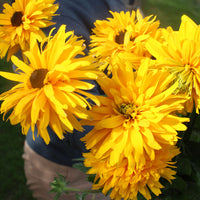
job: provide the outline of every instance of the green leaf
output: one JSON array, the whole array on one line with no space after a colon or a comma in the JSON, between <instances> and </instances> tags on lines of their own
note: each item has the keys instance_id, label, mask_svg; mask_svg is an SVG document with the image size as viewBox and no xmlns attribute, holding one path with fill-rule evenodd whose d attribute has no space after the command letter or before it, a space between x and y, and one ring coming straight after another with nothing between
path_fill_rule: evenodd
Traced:
<instances>
[{"instance_id":1,"label":"green leaf","mask_svg":"<svg viewBox=\"0 0 200 200\"><path fill-rule=\"evenodd\" d=\"M61 194L58 193L58 195L57 193L53 200L59 200Z\"/></svg>"},{"instance_id":2,"label":"green leaf","mask_svg":"<svg viewBox=\"0 0 200 200\"><path fill-rule=\"evenodd\" d=\"M50 193L56 193L56 197L55 195L54 200L58 200L61 194L64 192L67 194L68 192L67 193L66 188L69 183L70 182L66 181L64 176L62 175L57 175L59 176L54 178L54 179L55 180L50 183L51 187Z\"/></svg>"},{"instance_id":3,"label":"green leaf","mask_svg":"<svg viewBox=\"0 0 200 200\"><path fill-rule=\"evenodd\" d=\"M83 193L79 194L77 193L75 194L76 200L85 200L85 196L86 197L88 193Z\"/></svg>"},{"instance_id":4,"label":"green leaf","mask_svg":"<svg viewBox=\"0 0 200 200\"><path fill-rule=\"evenodd\" d=\"M190 141L193 142L199 143L200 141L200 129L196 129L196 128L192 130L190 134L191 134L190 137Z\"/></svg>"},{"instance_id":5,"label":"green leaf","mask_svg":"<svg viewBox=\"0 0 200 200\"><path fill-rule=\"evenodd\" d=\"M188 190L187 189L187 184L183 179L182 177L178 176L177 175L175 180L173 180L172 188L173 188L181 192Z\"/></svg>"},{"instance_id":6,"label":"green leaf","mask_svg":"<svg viewBox=\"0 0 200 200\"><path fill-rule=\"evenodd\" d=\"M90 176L89 174L87 180L90 182L94 183L95 177L97 175L92 174Z\"/></svg>"},{"instance_id":7,"label":"green leaf","mask_svg":"<svg viewBox=\"0 0 200 200\"><path fill-rule=\"evenodd\" d=\"M195 121L194 127L199 130L200 130L200 122L199 124L200 120L200 115L197 115Z\"/></svg>"},{"instance_id":8,"label":"green leaf","mask_svg":"<svg viewBox=\"0 0 200 200\"><path fill-rule=\"evenodd\" d=\"M73 161L79 161L83 162L85 159L86 158L82 157L80 158L74 158Z\"/></svg>"},{"instance_id":9,"label":"green leaf","mask_svg":"<svg viewBox=\"0 0 200 200\"><path fill-rule=\"evenodd\" d=\"M196 182L199 187L200 185L200 172L196 172L196 176L195 179L196 177Z\"/></svg>"},{"instance_id":10,"label":"green leaf","mask_svg":"<svg viewBox=\"0 0 200 200\"><path fill-rule=\"evenodd\" d=\"M86 173L89 169L90 168L86 167L85 166L81 161L80 163L76 163L72 166L77 169L78 169L83 172Z\"/></svg>"},{"instance_id":11,"label":"green leaf","mask_svg":"<svg viewBox=\"0 0 200 200\"><path fill-rule=\"evenodd\" d=\"M146 200L143 196L142 194L138 193L137 198L139 200Z\"/></svg>"},{"instance_id":12,"label":"green leaf","mask_svg":"<svg viewBox=\"0 0 200 200\"><path fill-rule=\"evenodd\" d=\"M192 174L192 170L191 161L185 157L181 156L178 160L177 167L178 165L178 170L179 174L186 175L190 176Z\"/></svg>"}]
</instances>

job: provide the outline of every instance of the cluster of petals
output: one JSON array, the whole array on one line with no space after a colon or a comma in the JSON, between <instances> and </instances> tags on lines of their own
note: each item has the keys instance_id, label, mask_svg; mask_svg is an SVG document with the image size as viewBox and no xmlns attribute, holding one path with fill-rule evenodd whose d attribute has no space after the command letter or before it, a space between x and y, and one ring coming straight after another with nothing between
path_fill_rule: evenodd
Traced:
<instances>
[{"instance_id":1,"label":"cluster of petals","mask_svg":"<svg viewBox=\"0 0 200 200\"><path fill-rule=\"evenodd\" d=\"M37 35L33 34L31 36L30 50L24 53L28 59L28 63L23 62L13 55L11 59L17 68L16 73L4 72L0 71L0 75L8 79L19 83L8 91L1 94L0 96L0 100L3 101L1 105L1 113L6 113L11 110L12 111L9 117L11 124L16 124L20 123L22 127L22 132L26 135L31 126L33 133L37 125L38 133L48 145L50 138L47 130L48 126L55 132L60 139L64 138L63 133L67 131L72 133L75 128L80 131L84 130L77 118L84 119L89 119L88 110L91 106L86 99L87 97L97 104L99 103L98 99L93 95L86 91L94 88L94 84L82 80L95 80L97 76L96 66L92 64L93 58L88 56L80 57L80 55L84 55L83 51L85 47L82 40L75 36L72 31L68 32L65 32L66 25L62 25L54 36L54 37L51 36L53 29L48 37L41 41L37 37ZM80 58L76 58L78 54Z\"/></svg>"},{"instance_id":2,"label":"cluster of petals","mask_svg":"<svg viewBox=\"0 0 200 200\"><path fill-rule=\"evenodd\" d=\"M11 56L20 50L24 51L29 50L30 40L30 34L33 33L38 34L42 38L46 37L41 29L49 26L55 24L51 20L58 8L58 4L55 4L55 0L15 0L15 2L10 5L7 3L3 4L4 9L0 16L0 57L3 58L7 53L7 59L9 60Z\"/></svg>"},{"instance_id":3,"label":"cluster of petals","mask_svg":"<svg viewBox=\"0 0 200 200\"><path fill-rule=\"evenodd\" d=\"M156 60L155 59L156 64L156 68L163 69L168 71L175 76L179 83L179 85L175 93L178 94L186 94L190 97L185 106L185 110L191 113L195 104L196 109L196 113L199 113L200 105L200 99L199 101L200 93L200 59L199 55L200 51L200 26L196 24L190 18L183 14L180 26L178 31L174 31L171 27L166 28L168 29L163 29L163 42L157 41L151 38L146 44L146 47Z\"/></svg>"},{"instance_id":4,"label":"cluster of petals","mask_svg":"<svg viewBox=\"0 0 200 200\"><path fill-rule=\"evenodd\" d=\"M126 200L130 199L133 200L137 200L138 193L141 193L147 200L151 199L151 195L150 191L154 193L157 197L160 193L161 195L161 190L164 186L160 182L161 177L171 182L175 177L176 172L173 168L175 163L170 161L180 152L175 146L170 146L168 145L159 150L155 152L155 159L152 161L147 159L147 163L141 168L137 169L133 167L131 171L128 168L128 159L124 158L116 165L110 165L107 159L98 160L92 152L84 154L85 158L85 166L90 168L87 174L96 174L95 180L95 184L93 185L93 189L99 189L103 188L102 192L106 195L111 191L110 196L111 199L119 200L123 199Z\"/></svg>"},{"instance_id":5,"label":"cluster of petals","mask_svg":"<svg viewBox=\"0 0 200 200\"><path fill-rule=\"evenodd\" d=\"M184 131L188 128L182 123L188 121L188 118L180 117L176 115L176 111L179 111L183 109L183 105L187 98L181 95L173 95L173 93L176 89L178 82L177 82L170 86L174 76L169 74L169 73L157 70L148 70L149 61L147 58L141 65L137 72L133 72L132 67L128 62L126 66L122 62L120 66L113 70L112 79L106 76L98 78L98 82L106 95L98 97L102 105L93 107L91 111L92 122L82 120L82 123L93 125L94 129L86 135L83 139L86 143L86 147L94 152L97 159L103 159L106 157L111 165L115 165L125 157L128 159L128 165L130 169L133 167L139 168L146 164L146 158L153 160L155 159L155 150L160 150L164 144L173 145L178 141L177 131Z\"/></svg>"},{"instance_id":6,"label":"cluster of petals","mask_svg":"<svg viewBox=\"0 0 200 200\"><path fill-rule=\"evenodd\" d=\"M102 187L105 194L112 188L111 199L119 199L122 197L126 199L135 199L139 191L146 199L150 199L147 186L157 195L160 194L161 185L158 183L161 176L170 180L175 172L170 170L165 162L160 160L163 157L168 156L167 163L171 160L173 156L165 155L167 152L166 148L174 148L178 140L177 131L184 131L188 128L182 123L190 120L177 115L177 111L181 111L187 98L186 96L173 94L178 85L178 81L171 84L174 79L173 75L166 71L157 70L149 70L150 62L148 58L142 61L138 71L133 71L133 67L130 62L124 63L123 61L117 65L113 66L112 74L112 78L105 76L99 77L97 81L106 95L99 97L101 104L100 106L93 106L91 113L92 121L82 120L82 124L88 124L95 127L82 139L86 144L86 148L91 152L85 154L85 165L92 168L89 173L97 172L97 177L99 181L97 184L97 189ZM150 176L154 168L149 169L149 165L159 165L160 161L162 163L158 171L154 175ZM140 182L143 176L146 177L144 182ZM139 171L142 173L135 173Z\"/></svg>"},{"instance_id":7,"label":"cluster of petals","mask_svg":"<svg viewBox=\"0 0 200 200\"><path fill-rule=\"evenodd\" d=\"M148 39L151 38L160 39L159 29L158 28L160 24L159 21L155 21L155 17L151 16L143 17L139 10L136 11L128 12L121 11L120 13L116 12L109 12L112 14L112 18L108 18L105 20L98 20L94 23L95 27L93 30L94 35L91 35L91 46L92 48L90 52L98 58L100 64L99 69L103 70L107 69L109 74L112 70L112 65L107 65L111 63L116 63L116 59L115 55L116 55L125 60L128 60L133 63L136 67L140 65L140 61L145 57L152 57L146 49L145 44Z\"/></svg>"},{"instance_id":8,"label":"cluster of petals","mask_svg":"<svg viewBox=\"0 0 200 200\"><path fill-rule=\"evenodd\" d=\"M200 107L200 60L199 56L200 50L200 27L186 16L182 16L182 22L178 31L173 31L171 27L164 29L159 29L159 23L154 16L143 17L139 10L130 12L123 11L119 13L110 11L112 17L105 20L96 20L91 39L91 49L88 57L84 55L84 41L74 35L73 31L65 32L66 26L62 25L53 37L53 28L47 38L41 29L53 24L51 20L58 8L54 0L16 0L12 5L4 4L4 13L0 15L0 57L8 56L16 66L16 73L0 72L0 76L19 83L17 85L0 95L1 106L0 113L9 114L8 118L13 125L21 123L23 135L31 128L33 133L37 127L38 134L48 144L50 140L48 130L49 126L60 139L64 138L63 132L83 131L83 125L94 126L92 130L82 138L89 152L84 154L85 159L84 164L90 169L87 174L97 174L92 189L102 189L104 195L111 191L110 198L118 200L122 198L136 200L139 192L148 200L151 199L151 192L158 196L164 186L160 183L160 179L164 178L171 182L176 174L172 160L180 152L176 146L178 139L178 131L184 131L188 128L184 123L190 120L179 115L184 109L190 113L195 103L197 114ZM105 95L96 97L87 91L94 88L93 79L97 81ZM25 62L12 55L21 49L26 59ZM97 68L107 73L106 75L100 72ZM89 104L92 100L94 105Z\"/></svg>"}]
</instances>

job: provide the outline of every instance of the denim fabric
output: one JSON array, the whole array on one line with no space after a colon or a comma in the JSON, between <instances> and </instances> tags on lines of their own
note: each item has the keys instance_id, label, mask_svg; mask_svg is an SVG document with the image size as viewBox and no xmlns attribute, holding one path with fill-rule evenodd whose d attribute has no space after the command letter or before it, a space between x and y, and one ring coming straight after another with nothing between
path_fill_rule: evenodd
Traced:
<instances>
[{"instance_id":1,"label":"denim fabric","mask_svg":"<svg viewBox=\"0 0 200 200\"><path fill-rule=\"evenodd\" d=\"M60 25L65 24L67 25L66 30L74 30L75 34L82 37L86 42L87 48L90 41L89 37L91 33L91 29L94 27L93 24L97 19L105 19L111 16L108 10L117 11L125 10L125 6L121 0L56 0L59 4L58 16L54 16L53 20L56 24L55 27L59 28ZM36 139L34 142L31 135L33 134L30 130L26 139L30 147L37 153L51 161L58 163L63 165L72 166L75 158L79 158L82 157L82 152L86 152L85 146L80 140L81 136L82 137L92 129L92 127L86 126L84 132L79 132L75 130L74 133L65 133L65 139L59 140L55 133L49 128L49 133L51 140L50 144L46 145L41 137L37 137L37 129L34 134ZM96 87L90 92L95 94L99 94L98 88ZM44 29L47 35L51 27Z\"/></svg>"}]
</instances>

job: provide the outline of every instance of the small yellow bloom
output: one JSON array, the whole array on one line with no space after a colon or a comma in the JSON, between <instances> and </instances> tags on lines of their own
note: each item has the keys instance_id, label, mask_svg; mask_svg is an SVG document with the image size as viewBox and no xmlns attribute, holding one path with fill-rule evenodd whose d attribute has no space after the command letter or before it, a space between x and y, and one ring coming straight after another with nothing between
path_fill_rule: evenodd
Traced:
<instances>
[{"instance_id":1,"label":"small yellow bloom","mask_svg":"<svg viewBox=\"0 0 200 200\"><path fill-rule=\"evenodd\" d=\"M91 47L93 47L90 52L98 58L101 64L99 68L103 70L107 69L109 74L112 70L112 65L107 65L111 63L117 63L115 55L119 56L125 60L128 60L133 63L135 67L139 65L141 60L145 57L149 57L151 56L146 49L144 43L145 45L146 40L152 37L156 39L159 35L157 31L159 26L159 21L155 21L155 17L150 16L143 18L138 9L136 13L135 11L130 12L125 12L121 11L120 13L114 12L110 12L114 18L109 18L106 20L98 20L94 23L95 27L93 30L94 34L91 37Z\"/></svg>"},{"instance_id":2,"label":"small yellow bloom","mask_svg":"<svg viewBox=\"0 0 200 200\"><path fill-rule=\"evenodd\" d=\"M30 51L24 52L29 61L28 65L14 56L11 58L13 62L17 67L17 73L0 72L0 75L8 79L19 83L10 90L0 95L0 100L3 101L1 105L1 113L6 113L12 109L12 113L9 117L11 124L21 123L23 134L26 134L31 126L33 133L36 125L39 134L44 140L48 144L50 140L47 129L49 125L61 140L65 131L71 132L75 129L82 131L83 129L76 117L83 119L88 119L89 117L87 109L91 107L87 101L83 96L90 99L94 102L98 104L98 99L93 95L85 91L94 88L94 84L82 80L95 80L97 77L96 66L93 65L91 57L75 58L79 55L83 55L84 46L83 44L83 40L77 40L78 38L71 32L65 32L65 27L63 24L53 38L51 35L38 43L36 34L31 35Z\"/></svg>"},{"instance_id":3,"label":"small yellow bloom","mask_svg":"<svg viewBox=\"0 0 200 200\"><path fill-rule=\"evenodd\" d=\"M160 183L160 178L164 178L171 183L171 180L175 179L174 175L176 174L176 171L172 169L174 163L171 161L173 157L179 154L179 150L174 146L166 146L160 150L155 150L155 158L153 161L147 160L146 164L142 168L138 169L133 167L130 172L128 165L128 161L125 157L116 165L111 166L107 159L97 159L96 156L91 153L85 153L84 155L85 159L84 163L86 167L90 167L88 174L96 174L95 181L98 181L93 184L93 189L103 189L102 192L106 195L111 189L110 197L111 199L120 200L123 198L125 200L137 200L138 193L141 193L147 200L151 199L150 190L157 196L161 194L161 189L165 187Z\"/></svg>"},{"instance_id":4,"label":"small yellow bloom","mask_svg":"<svg viewBox=\"0 0 200 200\"><path fill-rule=\"evenodd\" d=\"M6 3L3 5L4 9L2 14L0 14L0 56L1 58L5 56L8 51L7 59L9 60L11 56L21 49L23 51L28 50L30 43L30 34L33 33L37 34L44 39L45 35L41 29L49 26L55 24L51 20L58 8L58 4L54 4L55 0L15 0L15 2L10 5Z\"/></svg>"},{"instance_id":5,"label":"small yellow bloom","mask_svg":"<svg viewBox=\"0 0 200 200\"><path fill-rule=\"evenodd\" d=\"M127 158L128 162L128 169L130 170L134 167L137 169L145 165L147 159L154 160L155 158L155 150L160 150L164 144L173 145L178 141L177 131L186 131L186 126L182 123L189 120L188 119L179 117L175 114L176 111L184 109L182 104L187 100L184 96L174 95L172 94L176 89L178 84L177 82L170 86L169 86L174 77L167 72L156 70L148 70L149 64L149 59L145 59L142 63L137 72L133 72L131 64L122 62L119 67L113 67L113 76L110 80L107 76L98 79L98 82L106 95L99 97L101 103L100 107L95 105L92 109L91 114L93 121L82 121L83 124L90 124L95 128L85 136L82 140L86 142L86 147L92 151L97 159L107 159L109 164L113 167L123 160L121 159Z\"/></svg>"},{"instance_id":6,"label":"small yellow bloom","mask_svg":"<svg viewBox=\"0 0 200 200\"><path fill-rule=\"evenodd\" d=\"M153 39L148 40L146 46L150 53L156 58L157 68L161 68L168 71L175 76L179 84L177 90L174 92L177 94L187 94L190 98L186 104L186 112L192 112L195 103L196 113L199 113L200 105L200 59L199 55L200 51L200 26L197 26L188 16L182 15L182 21L180 27L178 31L173 31L170 27L165 31L163 35L164 40L163 44Z\"/></svg>"}]
</instances>

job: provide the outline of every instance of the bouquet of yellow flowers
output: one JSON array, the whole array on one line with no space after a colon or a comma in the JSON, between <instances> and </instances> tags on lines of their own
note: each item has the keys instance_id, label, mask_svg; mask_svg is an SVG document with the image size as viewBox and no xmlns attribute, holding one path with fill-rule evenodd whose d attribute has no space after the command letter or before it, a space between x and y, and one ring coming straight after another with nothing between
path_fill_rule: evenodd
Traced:
<instances>
[{"instance_id":1,"label":"bouquet of yellow flowers","mask_svg":"<svg viewBox=\"0 0 200 200\"><path fill-rule=\"evenodd\" d=\"M13 81L18 82L14 87L0 95L1 104L0 112L6 114L11 111L8 118L13 125L20 123L22 128L22 133L26 135L30 127L34 131L37 126L39 136L48 144L50 139L47 129L48 125L60 139L65 138L63 134L74 130L83 131L83 125L94 126L92 130L82 138L89 152L83 154L85 167L89 168L87 173L95 176L92 189L101 191L115 200L126 199L137 200L139 193L147 200L151 199L152 195L159 196L164 185L160 182L163 178L170 182L175 179L176 169L175 157L182 151L178 145L182 139L189 123L191 115L199 114L200 104L200 26L196 25L188 16L182 15L179 31L174 31L171 27L165 28L159 28L160 22L153 16L143 17L139 10L130 12L111 12L112 17L105 20L97 20L94 26L89 55L85 56L83 42L72 31L66 32L63 24L52 37L53 28L47 37L40 29L52 25L51 19L58 7L53 0L42 1L30 0L17 0L11 5L4 4L4 13L0 15L0 57L6 56L16 65L15 73L1 71L0 76ZM96 80L104 94L98 97L87 92L95 86L84 80ZM20 60L14 54L20 49L25 60ZM34 11L39 7L41 12Z\"/></svg>"}]
</instances>

